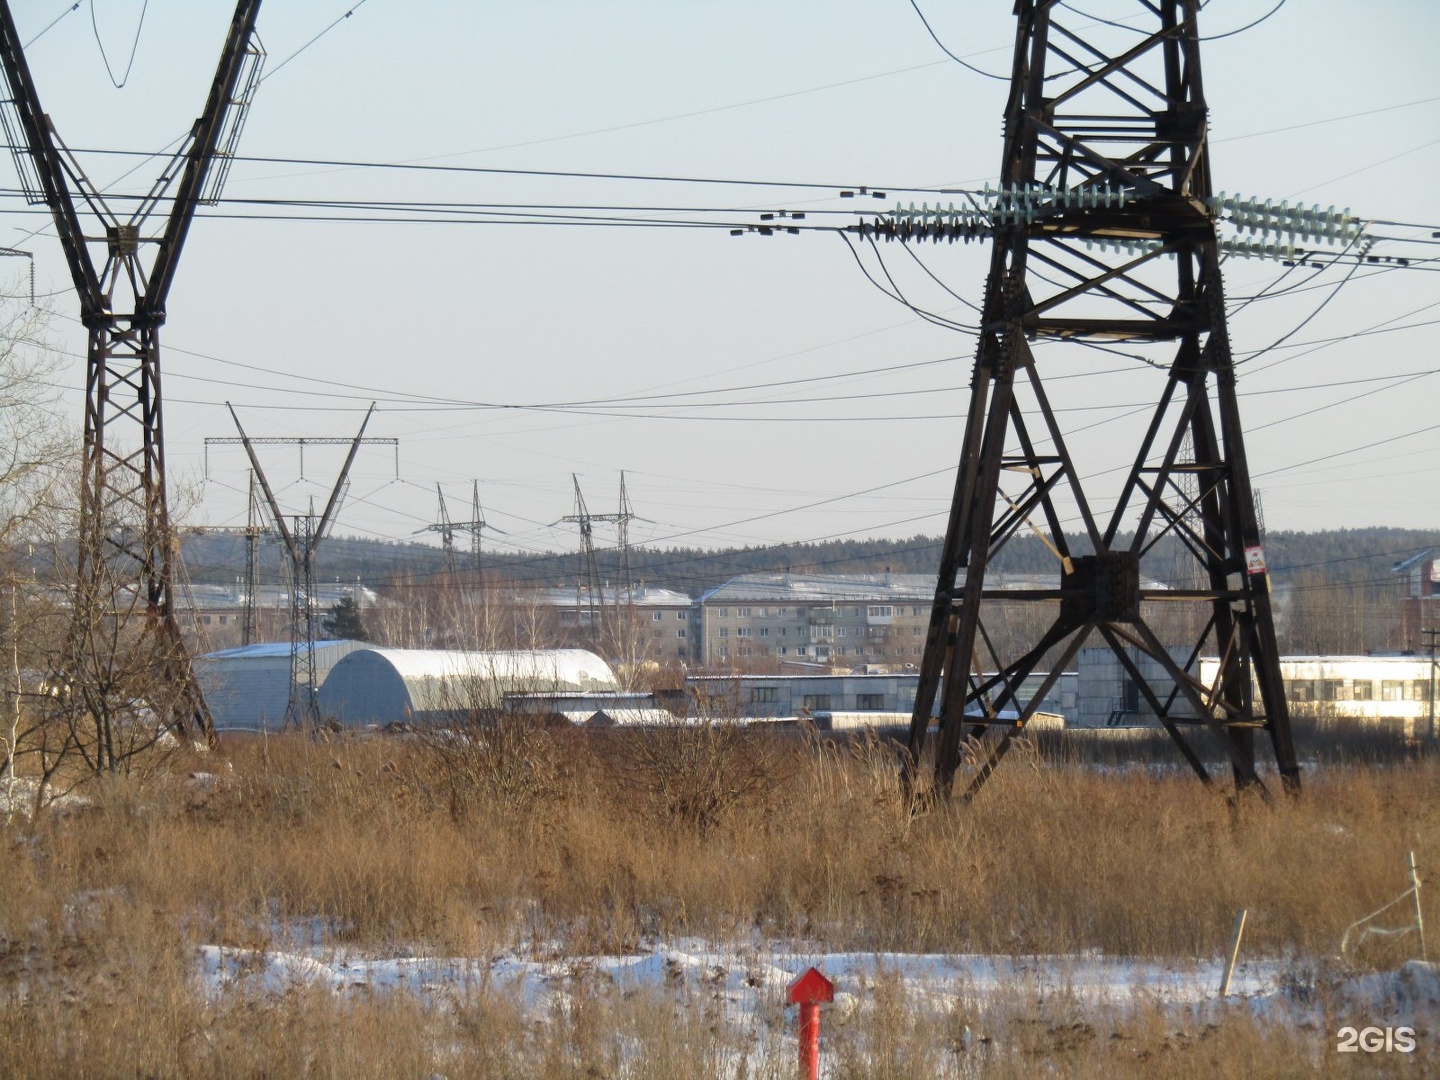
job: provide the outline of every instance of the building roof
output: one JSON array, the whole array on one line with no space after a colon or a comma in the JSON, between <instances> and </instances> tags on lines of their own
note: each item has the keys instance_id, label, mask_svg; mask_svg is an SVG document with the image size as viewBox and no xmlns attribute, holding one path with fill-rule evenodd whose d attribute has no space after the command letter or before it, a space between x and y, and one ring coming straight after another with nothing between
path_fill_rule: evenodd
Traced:
<instances>
[{"instance_id":1,"label":"building roof","mask_svg":"<svg viewBox=\"0 0 1440 1080\"><path fill-rule=\"evenodd\" d=\"M1391 568L1391 573L1407 573L1412 569L1422 565L1427 560L1431 559L1435 550L1432 546L1405 559L1393 564Z\"/></svg>"},{"instance_id":2,"label":"building roof","mask_svg":"<svg viewBox=\"0 0 1440 1080\"><path fill-rule=\"evenodd\" d=\"M210 660L260 659L267 658L288 658L291 654L291 644L287 642L267 642L233 648L205 654L201 659ZM352 652L356 647L368 647L365 643L348 640L316 640L314 646L316 653L342 648ZM303 649L303 643L299 646Z\"/></svg>"},{"instance_id":3,"label":"building roof","mask_svg":"<svg viewBox=\"0 0 1440 1080\"><path fill-rule=\"evenodd\" d=\"M245 590L240 582L232 584L192 583L187 588L190 599L197 610L238 609L245 605ZM312 593L312 601L318 607L330 607L345 597L355 598L362 607L374 606L379 602L378 595L366 587L335 582L317 583ZM255 586L255 604L261 608L282 608L288 606L290 599L289 589L281 585L264 584Z\"/></svg>"},{"instance_id":4,"label":"building roof","mask_svg":"<svg viewBox=\"0 0 1440 1080\"><path fill-rule=\"evenodd\" d=\"M594 653L576 649L492 652L387 649L363 649L347 655L331 669L318 693L322 713L352 725L430 719L450 714L501 707L506 696L518 692L570 693L618 689L618 681L609 665Z\"/></svg>"},{"instance_id":5,"label":"building roof","mask_svg":"<svg viewBox=\"0 0 1440 1080\"><path fill-rule=\"evenodd\" d=\"M935 579L933 575L909 574L808 575L781 573L752 573L738 576L702 594L697 601L702 604L729 602L821 603L835 601L930 601L935 595Z\"/></svg>"},{"instance_id":6,"label":"building roof","mask_svg":"<svg viewBox=\"0 0 1440 1080\"><path fill-rule=\"evenodd\" d=\"M602 586L596 603L610 606L627 603L636 607L688 608L693 604L688 594L662 588L647 586L638 586L630 590ZM591 601L591 590L571 587L556 587L525 592L521 595L533 597L544 605L561 608L588 605Z\"/></svg>"}]
</instances>

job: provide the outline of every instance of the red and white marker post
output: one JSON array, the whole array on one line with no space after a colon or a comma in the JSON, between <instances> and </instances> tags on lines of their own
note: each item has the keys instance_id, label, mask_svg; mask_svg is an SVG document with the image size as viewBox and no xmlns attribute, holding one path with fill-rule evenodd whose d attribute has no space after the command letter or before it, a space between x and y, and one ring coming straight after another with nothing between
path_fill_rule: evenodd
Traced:
<instances>
[{"instance_id":1,"label":"red and white marker post","mask_svg":"<svg viewBox=\"0 0 1440 1080\"><path fill-rule=\"evenodd\" d=\"M802 1080L818 1080L819 1058L819 1004L834 1001L834 985L815 968L811 967L787 986L786 1003L798 1004L800 1012L799 1045L799 1075Z\"/></svg>"}]
</instances>

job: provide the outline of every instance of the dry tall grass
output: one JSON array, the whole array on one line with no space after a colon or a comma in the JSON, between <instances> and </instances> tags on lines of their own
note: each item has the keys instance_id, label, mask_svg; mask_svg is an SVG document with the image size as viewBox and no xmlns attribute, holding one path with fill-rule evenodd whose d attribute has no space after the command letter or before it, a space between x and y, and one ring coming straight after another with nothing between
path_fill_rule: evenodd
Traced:
<instances>
[{"instance_id":1,"label":"dry tall grass","mask_svg":"<svg viewBox=\"0 0 1440 1080\"><path fill-rule=\"evenodd\" d=\"M1180 958L1219 956L1236 909L1250 909L1245 954L1310 958L1333 955L1346 925L1404 890L1405 852L1414 849L1422 869L1440 867L1440 765L1430 760L1382 768L1333 766L1308 777L1300 800L1230 802L1187 776L1118 775L1011 757L974 804L908 816L890 752L880 742L777 742L760 733L635 736L562 730L505 733L507 752L478 751L447 763L437 742L384 737L316 743L288 737L228 743L216 754L172 757L164 768L91 786L89 804L10 824L0 882L0 1073L19 1075L712 1075L742 1054L697 1004L677 1017L672 1004L602 995L537 1029L503 996L482 994L440 1012L398 996L344 1001L308 993L278 1002L198 998L194 981L195 945L290 946L299 926L312 944L483 956L517 946L566 954L629 951L651 936L700 936L721 942L770 937L852 950L1114 954ZM1301 1075L1291 1044L1325 1042L1241 1017L1221 1031L1175 1039L1158 1012L1114 1021L1121 1034L1064 1032L1061 1017L1035 1014L1034 1050L1063 1062L1052 1075L1214 1075L1211 1062L1264 1054L1274 1070L1224 1069L1233 1075ZM970 1075L986 1044L962 1047L956 1021L912 1019L899 1002L885 1024L883 994L871 1019L835 1036L846 1076ZM1370 940L1356 960L1385 968L1414 953L1410 942ZM985 1065L985 1075L1020 1075L1025 1059L1007 1051ZM1429 925L1440 928L1440 874L1425 903ZM684 753L684 769L646 767L655 754Z\"/></svg>"}]
</instances>

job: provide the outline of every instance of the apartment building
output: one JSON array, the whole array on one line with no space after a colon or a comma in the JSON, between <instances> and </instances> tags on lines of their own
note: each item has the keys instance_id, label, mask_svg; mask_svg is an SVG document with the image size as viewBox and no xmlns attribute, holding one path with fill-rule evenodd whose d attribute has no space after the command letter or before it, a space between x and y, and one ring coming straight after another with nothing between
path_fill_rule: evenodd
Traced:
<instances>
[{"instance_id":1,"label":"apartment building","mask_svg":"<svg viewBox=\"0 0 1440 1080\"><path fill-rule=\"evenodd\" d=\"M935 586L933 576L916 574L818 575L758 573L738 576L702 594L697 601L693 625L698 634L696 659L708 668L815 670L866 668L898 671L920 664Z\"/></svg>"}]
</instances>

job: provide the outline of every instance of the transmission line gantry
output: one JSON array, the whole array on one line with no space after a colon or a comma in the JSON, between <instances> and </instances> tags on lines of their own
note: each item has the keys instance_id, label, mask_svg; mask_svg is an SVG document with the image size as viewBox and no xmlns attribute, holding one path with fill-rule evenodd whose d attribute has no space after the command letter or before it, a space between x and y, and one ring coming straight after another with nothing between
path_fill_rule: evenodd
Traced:
<instances>
[{"instance_id":1,"label":"transmission line gantry","mask_svg":"<svg viewBox=\"0 0 1440 1080\"><path fill-rule=\"evenodd\" d=\"M365 438L364 433L376 406L372 402L355 437L350 439L319 437L279 437L251 438L246 434L232 405L227 402L239 436L206 438L206 446L243 444L252 470L270 512L274 528L286 550L290 578L289 607L291 676L284 725L312 729L320 722L315 656L317 614L315 600L315 553L321 542L328 536L348 485L349 473L361 445L374 443L398 448L397 438ZM316 516L312 504L309 513L288 515L283 512L255 451L256 445L298 445L302 454L306 445L347 445L349 450L322 512Z\"/></svg>"},{"instance_id":2,"label":"transmission line gantry","mask_svg":"<svg viewBox=\"0 0 1440 1080\"><path fill-rule=\"evenodd\" d=\"M79 670L112 613L125 609L125 595L143 597L157 678L151 685L167 687L166 698L150 704L182 736L193 727L209 739L214 729L177 620L172 536L167 506L160 373L160 332L177 263L198 205L214 203L228 173L246 113L257 86L264 53L253 35L261 0L239 0L204 109L166 168L127 218L116 213L60 139L40 103L7 0L0 0L0 61L7 92L0 115L27 201L49 207L80 302L81 320L88 332L77 578L69 663ZM171 208L160 230L148 226L167 199ZM86 232L81 211L99 226Z\"/></svg>"},{"instance_id":3,"label":"transmission line gantry","mask_svg":"<svg viewBox=\"0 0 1440 1080\"><path fill-rule=\"evenodd\" d=\"M1239 786L1259 786L1254 736L1267 735L1284 785L1298 789L1299 771L1279 668L1267 573L1243 438L1225 310L1215 218L1226 206L1212 193L1197 0L1153 0L1139 5L1123 25L1097 22L1054 0L1020 0L996 207L954 226L992 237L968 415L910 731L906 783L916 792L935 728L932 793L950 795L967 741L974 766L963 796L978 790L1088 638L1099 636L1202 781L1211 775L1193 740L1198 729L1212 732ZM1076 457L1042 372L1067 357L1066 374L1083 365L1087 345L1141 355L1157 370L1149 419L1116 483ZM1057 558L1055 586L1015 590L994 588L986 572L1010 541L1026 533L1038 534ZM1151 622L1162 604L1188 612L1184 642L1164 641ZM1018 636L990 618L1003 605L1026 609L1042 629ZM1192 568L1172 586L1148 578L1168 546ZM1201 655L1218 658L1218 675L1205 682L1198 676ZM893 239L934 239L902 230ZM1354 223L1330 222L1337 235Z\"/></svg>"}]
</instances>

